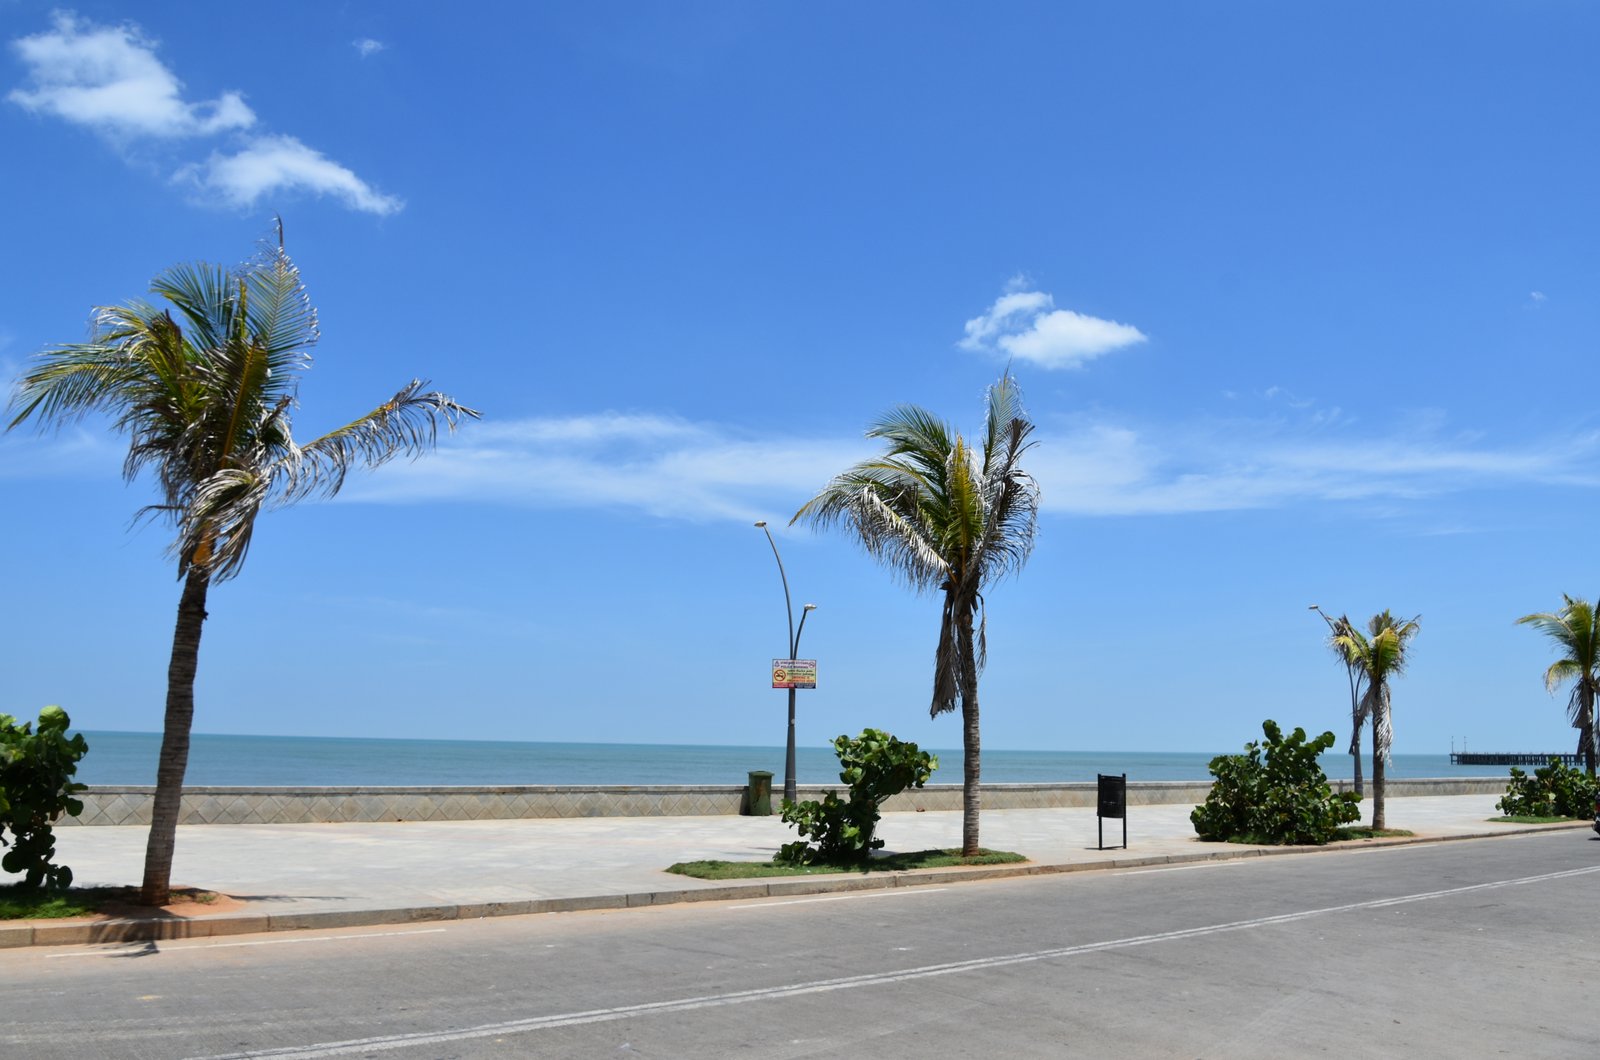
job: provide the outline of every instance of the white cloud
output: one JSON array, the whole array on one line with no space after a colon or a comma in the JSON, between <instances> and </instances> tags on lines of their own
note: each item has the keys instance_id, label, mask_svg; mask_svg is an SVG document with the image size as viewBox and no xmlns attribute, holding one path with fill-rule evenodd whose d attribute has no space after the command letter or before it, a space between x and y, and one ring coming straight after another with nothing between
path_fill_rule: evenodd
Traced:
<instances>
[{"instance_id":1,"label":"white cloud","mask_svg":"<svg viewBox=\"0 0 1600 1060\"><path fill-rule=\"evenodd\" d=\"M1529 297L1532 302L1537 303L1542 303L1547 301L1547 297L1543 292L1535 290L1530 292Z\"/></svg>"},{"instance_id":2,"label":"white cloud","mask_svg":"<svg viewBox=\"0 0 1600 1060\"><path fill-rule=\"evenodd\" d=\"M1511 485L1600 485L1590 468L1600 451L1600 434L1582 435L1514 448L1490 449L1429 428L1356 439L1326 431L1327 418L1314 415L1289 428L1277 421L1230 420L1145 430L1104 422L1086 423L1044 438L1032 456L1045 510L1080 516L1141 515L1276 508L1306 503L1402 501Z\"/></svg>"},{"instance_id":3,"label":"white cloud","mask_svg":"<svg viewBox=\"0 0 1600 1060\"><path fill-rule=\"evenodd\" d=\"M351 43L363 60L386 49L387 45L380 41L370 38L360 38Z\"/></svg>"},{"instance_id":4,"label":"white cloud","mask_svg":"<svg viewBox=\"0 0 1600 1060\"><path fill-rule=\"evenodd\" d=\"M33 112L57 117L94 129L116 140L140 137L174 138L211 135L227 130L248 128L256 117L238 92L227 92L212 101L188 102L182 98L183 83L155 56L155 45L135 25L98 26L79 20L70 13L56 13L53 30L18 39L12 45L28 69L31 87L12 90L7 99Z\"/></svg>"},{"instance_id":5,"label":"white cloud","mask_svg":"<svg viewBox=\"0 0 1600 1060\"><path fill-rule=\"evenodd\" d=\"M267 136L253 139L243 149L230 154L214 152L204 164L186 166L175 173L175 181L189 183L231 206L250 207L266 196L282 192L304 191L337 198L350 208L383 216L402 210L404 200L378 192L353 172L290 136Z\"/></svg>"},{"instance_id":6,"label":"white cloud","mask_svg":"<svg viewBox=\"0 0 1600 1060\"><path fill-rule=\"evenodd\" d=\"M756 438L729 428L663 416L606 413L585 416L482 423L443 443L435 454L411 464L395 465L348 483L343 496L369 502L469 501L537 508L632 510L656 517L691 521L781 519L794 511L834 474L873 451L864 439Z\"/></svg>"},{"instance_id":7,"label":"white cloud","mask_svg":"<svg viewBox=\"0 0 1600 1060\"><path fill-rule=\"evenodd\" d=\"M1600 433L1515 448L1491 449L1430 424L1385 436L1354 432L1309 415L1291 426L1275 418L1166 425L1150 430L1110 421L1084 421L1041 432L1027 463L1040 482L1045 511L1077 517L1160 515L1314 505L1408 501L1507 485L1600 485L1590 469L1600 451ZM877 451L875 445L860 438L766 438L716 424L645 414L606 414L482 423L445 442L428 458L349 481L344 495L366 502L473 502L541 508L629 510L660 518L696 521L786 517L838 472Z\"/></svg>"},{"instance_id":8,"label":"white cloud","mask_svg":"<svg viewBox=\"0 0 1600 1060\"><path fill-rule=\"evenodd\" d=\"M961 348L981 352L999 353L1049 369L1078 367L1086 362L1111 351L1148 340L1136 327L1064 309L1055 309L1051 294L1019 289L1023 282L1020 276L1007 283L1007 290L985 313L964 323L965 336L957 343Z\"/></svg>"},{"instance_id":9,"label":"white cloud","mask_svg":"<svg viewBox=\"0 0 1600 1060\"><path fill-rule=\"evenodd\" d=\"M289 135L239 134L256 126L256 116L237 91L225 92L213 101L185 101L182 81L156 56L156 43L131 22L116 26L98 25L68 13L56 13L51 30L11 42L28 70L29 84L11 91L6 98L27 110L91 128L119 146L137 140L174 144L196 138L227 135L228 147L212 151L207 161L177 165L173 179L201 191L205 200L238 207L252 207L264 197L286 193L326 194L352 209L385 216L403 208L402 199L380 192L345 166ZM381 42L365 39L353 42L363 58L384 47Z\"/></svg>"}]
</instances>

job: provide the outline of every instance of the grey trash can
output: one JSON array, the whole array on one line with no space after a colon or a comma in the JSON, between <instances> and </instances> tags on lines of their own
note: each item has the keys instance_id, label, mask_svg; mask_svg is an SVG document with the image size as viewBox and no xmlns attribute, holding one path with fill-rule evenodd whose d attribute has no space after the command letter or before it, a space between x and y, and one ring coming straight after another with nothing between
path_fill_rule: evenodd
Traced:
<instances>
[{"instance_id":1,"label":"grey trash can","mask_svg":"<svg viewBox=\"0 0 1600 1060\"><path fill-rule=\"evenodd\" d=\"M747 815L758 816L767 816L772 814L771 797L773 772L756 770L748 772L747 803Z\"/></svg>"}]
</instances>

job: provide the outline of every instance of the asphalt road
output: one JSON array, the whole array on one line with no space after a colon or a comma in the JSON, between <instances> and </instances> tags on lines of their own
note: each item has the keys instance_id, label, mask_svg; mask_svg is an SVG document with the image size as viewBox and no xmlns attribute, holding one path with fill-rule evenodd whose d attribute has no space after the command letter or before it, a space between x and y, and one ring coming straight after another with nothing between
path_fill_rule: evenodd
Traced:
<instances>
[{"instance_id":1,"label":"asphalt road","mask_svg":"<svg viewBox=\"0 0 1600 1060\"><path fill-rule=\"evenodd\" d=\"M378 1057L779 1057L1281 1057L1590 1056L1600 1040L1596 906L1600 885L1600 843L1587 831L1532 836L788 899L100 948L38 949L0 953L0 1055L7 1058Z\"/></svg>"}]
</instances>

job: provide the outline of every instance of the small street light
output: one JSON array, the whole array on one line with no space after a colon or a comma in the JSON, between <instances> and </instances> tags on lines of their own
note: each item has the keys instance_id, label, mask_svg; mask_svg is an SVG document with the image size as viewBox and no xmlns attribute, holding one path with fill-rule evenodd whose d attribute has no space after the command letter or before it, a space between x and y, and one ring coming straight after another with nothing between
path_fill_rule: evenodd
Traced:
<instances>
[{"instance_id":1,"label":"small street light","mask_svg":"<svg viewBox=\"0 0 1600 1060\"><path fill-rule=\"evenodd\" d=\"M768 528L765 520L753 524L765 533L777 562L784 591L789 633L789 659L798 659L799 644L806 617L817 605L809 603L803 605L802 615L798 630L793 619L792 602L785 572L775 541ZM796 689L792 684L788 689L788 716L783 799L790 801L797 801L796 770L796 741L795 726L796 704Z\"/></svg>"},{"instance_id":2,"label":"small street light","mask_svg":"<svg viewBox=\"0 0 1600 1060\"><path fill-rule=\"evenodd\" d=\"M1346 664L1351 696L1351 708L1352 724L1358 715L1356 663L1341 653L1341 657ZM1361 755L1358 734L1352 751L1354 790L1358 798L1364 797ZM1316 612L1325 621L1334 637L1350 629L1348 619L1342 617L1337 620L1326 614L1319 605L1313 604L1307 608Z\"/></svg>"}]
</instances>

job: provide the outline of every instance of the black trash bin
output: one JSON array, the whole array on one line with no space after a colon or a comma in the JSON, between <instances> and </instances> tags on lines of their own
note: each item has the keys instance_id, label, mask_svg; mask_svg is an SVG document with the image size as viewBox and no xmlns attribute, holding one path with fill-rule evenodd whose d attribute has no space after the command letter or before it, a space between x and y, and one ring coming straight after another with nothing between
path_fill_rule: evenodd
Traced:
<instances>
[{"instance_id":1,"label":"black trash bin","mask_svg":"<svg viewBox=\"0 0 1600 1060\"><path fill-rule=\"evenodd\" d=\"M758 816L767 816L772 814L771 797L773 772L756 770L748 772L747 803L747 815Z\"/></svg>"}]
</instances>

